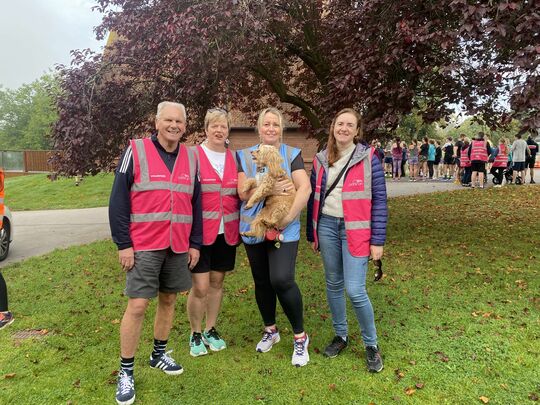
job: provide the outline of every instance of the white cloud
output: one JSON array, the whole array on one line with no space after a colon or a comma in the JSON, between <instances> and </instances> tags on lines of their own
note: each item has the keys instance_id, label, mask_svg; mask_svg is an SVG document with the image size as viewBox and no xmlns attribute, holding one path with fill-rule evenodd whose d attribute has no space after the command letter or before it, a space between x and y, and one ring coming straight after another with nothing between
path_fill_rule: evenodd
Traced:
<instances>
[{"instance_id":1,"label":"white cloud","mask_svg":"<svg viewBox=\"0 0 540 405\"><path fill-rule=\"evenodd\" d=\"M5 2L0 8L0 84L9 88L15 88L24 83L28 83L38 78L57 63L70 64L70 50L77 49L90 48L96 51L101 50L104 43L96 41L93 28L100 23L102 17L91 9L95 2L86 0L20 0L16 2Z\"/></svg>"}]
</instances>

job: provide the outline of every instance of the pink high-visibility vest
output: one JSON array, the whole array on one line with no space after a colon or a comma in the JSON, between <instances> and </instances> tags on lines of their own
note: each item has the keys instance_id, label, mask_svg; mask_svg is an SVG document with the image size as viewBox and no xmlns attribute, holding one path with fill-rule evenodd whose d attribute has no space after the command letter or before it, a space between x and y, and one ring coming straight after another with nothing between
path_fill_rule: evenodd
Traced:
<instances>
[{"instance_id":1,"label":"pink high-visibility vest","mask_svg":"<svg viewBox=\"0 0 540 405\"><path fill-rule=\"evenodd\" d=\"M194 154L187 147L180 145L172 174L168 169L150 138L141 139L131 140L134 165L134 182L131 188L131 215L130 234L135 251L163 250L170 247L175 253L183 253L188 251L193 216L191 203L197 166Z\"/></svg>"},{"instance_id":2,"label":"pink high-visibility vest","mask_svg":"<svg viewBox=\"0 0 540 405\"><path fill-rule=\"evenodd\" d=\"M210 245L214 243L217 237L222 217L224 224L224 234L227 244L234 246L240 243L239 226L240 215L239 211L241 202L237 193L238 176L236 162L234 155L230 150L226 150L225 161L225 166L222 180L216 171L212 166L201 145L194 148L199 159L199 169L202 195L203 237L203 245Z\"/></svg>"},{"instance_id":3,"label":"pink high-visibility vest","mask_svg":"<svg viewBox=\"0 0 540 405\"><path fill-rule=\"evenodd\" d=\"M370 256L371 229L371 212L372 202L371 198L372 192L371 188L372 180L372 167L371 163L375 149L371 147L369 153L364 159L350 167L346 172L344 176L342 192L342 203L348 248L351 255L357 257ZM314 241L318 248L318 243L317 226L319 217L321 196L321 192L325 192L322 188L322 184L323 180L326 176L325 170L316 156L313 163L316 176L313 210L313 220L312 218Z\"/></svg>"},{"instance_id":4,"label":"pink high-visibility vest","mask_svg":"<svg viewBox=\"0 0 540 405\"><path fill-rule=\"evenodd\" d=\"M499 151L493 163L492 167L501 167L506 168L508 163L508 149L506 145L502 144L501 143L498 147Z\"/></svg>"},{"instance_id":5,"label":"pink high-visibility vest","mask_svg":"<svg viewBox=\"0 0 540 405\"><path fill-rule=\"evenodd\" d=\"M487 162L488 160L487 146L486 141L482 140L473 140L471 144L471 151L470 160L473 161L478 161Z\"/></svg>"},{"instance_id":6,"label":"pink high-visibility vest","mask_svg":"<svg viewBox=\"0 0 540 405\"><path fill-rule=\"evenodd\" d=\"M471 167L471 160L469 159L468 152L470 145L462 149L461 153L460 162L460 167L464 168L469 167Z\"/></svg>"}]
</instances>

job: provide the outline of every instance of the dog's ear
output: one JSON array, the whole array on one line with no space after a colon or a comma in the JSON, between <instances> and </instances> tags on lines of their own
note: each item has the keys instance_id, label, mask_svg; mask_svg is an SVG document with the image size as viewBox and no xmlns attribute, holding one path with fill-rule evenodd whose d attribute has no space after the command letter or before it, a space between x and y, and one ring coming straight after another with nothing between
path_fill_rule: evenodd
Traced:
<instances>
[{"instance_id":1,"label":"dog's ear","mask_svg":"<svg viewBox=\"0 0 540 405\"><path fill-rule=\"evenodd\" d=\"M281 168L280 163L281 165L282 159L279 153L278 153L276 149L275 151L269 151L267 158L267 165L270 173L275 174L279 172Z\"/></svg>"}]
</instances>

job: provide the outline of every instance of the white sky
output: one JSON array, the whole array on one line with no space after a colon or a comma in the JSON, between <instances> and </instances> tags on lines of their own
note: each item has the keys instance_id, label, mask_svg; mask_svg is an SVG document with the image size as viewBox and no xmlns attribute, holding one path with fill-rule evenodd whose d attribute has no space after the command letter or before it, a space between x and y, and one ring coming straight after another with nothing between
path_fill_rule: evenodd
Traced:
<instances>
[{"instance_id":1,"label":"white sky","mask_svg":"<svg viewBox=\"0 0 540 405\"><path fill-rule=\"evenodd\" d=\"M90 48L95 51L101 51L106 41L98 42L92 29L101 22L101 14L90 9L96 3L91 0L0 0L0 85L6 88L14 89L25 83L32 82L57 64L70 64L70 50Z\"/></svg>"}]
</instances>

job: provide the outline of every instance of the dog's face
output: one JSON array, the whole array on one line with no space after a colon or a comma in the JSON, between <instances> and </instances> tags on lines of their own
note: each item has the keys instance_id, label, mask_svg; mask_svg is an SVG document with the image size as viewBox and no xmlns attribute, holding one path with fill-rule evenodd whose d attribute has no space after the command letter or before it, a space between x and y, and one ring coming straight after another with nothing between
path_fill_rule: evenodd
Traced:
<instances>
[{"instance_id":1,"label":"dog's face","mask_svg":"<svg viewBox=\"0 0 540 405\"><path fill-rule=\"evenodd\" d=\"M279 166L283 161L283 160L277 149L273 146L269 145L260 145L258 149L251 152L252 156L256 163L258 168L260 168L274 164L273 165Z\"/></svg>"}]
</instances>

